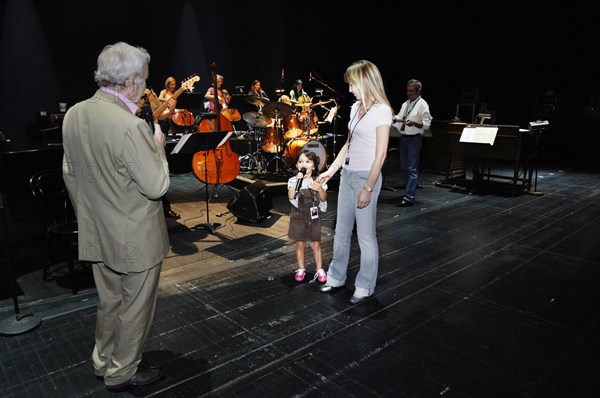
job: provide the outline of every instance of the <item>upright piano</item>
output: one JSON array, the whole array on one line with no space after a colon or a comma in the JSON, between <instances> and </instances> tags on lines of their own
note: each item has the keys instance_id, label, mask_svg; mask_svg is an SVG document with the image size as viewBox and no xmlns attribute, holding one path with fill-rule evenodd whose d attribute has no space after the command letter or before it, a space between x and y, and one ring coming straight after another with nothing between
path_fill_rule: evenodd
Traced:
<instances>
[{"instance_id":1,"label":"upright piano","mask_svg":"<svg viewBox=\"0 0 600 398\"><path fill-rule=\"evenodd\" d=\"M447 181L460 181L473 191L488 188L508 188L513 197L531 188L532 172L536 151L530 130L522 129L515 125L481 125L452 122L448 126L447 134L448 142L448 162ZM461 136L465 128L479 127L497 127L497 132L492 145L485 143L461 142Z\"/></svg>"}]
</instances>

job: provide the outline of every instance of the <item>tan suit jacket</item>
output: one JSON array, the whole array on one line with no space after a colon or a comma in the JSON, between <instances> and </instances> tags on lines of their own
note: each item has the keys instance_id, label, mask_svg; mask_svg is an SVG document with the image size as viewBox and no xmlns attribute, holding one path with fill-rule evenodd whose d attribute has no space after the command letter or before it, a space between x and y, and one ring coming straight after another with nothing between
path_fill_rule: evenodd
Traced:
<instances>
[{"instance_id":1,"label":"tan suit jacket","mask_svg":"<svg viewBox=\"0 0 600 398\"><path fill-rule=\"evenodd\" d=\"M162 204L160 199L169 188L169 172L164 148L155 146L151 130L145 121L133 115L125 103L112 94L98 90L92 98L81 102L69 109L63 121L63 141L64 145L63 176L72 202L77 214L79 233L79 258L86 261L99 262L120 273L138 272L146 270L160 263L168 252L169 242Z\"/></svg>"}]
</instances>

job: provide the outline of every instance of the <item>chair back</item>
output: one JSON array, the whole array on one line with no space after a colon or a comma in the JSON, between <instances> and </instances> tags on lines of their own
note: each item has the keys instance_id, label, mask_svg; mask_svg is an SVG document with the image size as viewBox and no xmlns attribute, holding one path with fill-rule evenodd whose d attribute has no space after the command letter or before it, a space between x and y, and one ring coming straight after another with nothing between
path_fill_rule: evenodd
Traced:
<instances>
[{"instance_id":1,"label":"chair back","mask_svg":"<svg viewBox=\"0 0 600 398\"><path fill-rule=\"evenodd\" d=\"M47 229L58 224L77 220L65 186L61 169L47 169L38 172L33 175L30 180L30 185L31 191L45 224Z\"/></svg>"}]
</instances>

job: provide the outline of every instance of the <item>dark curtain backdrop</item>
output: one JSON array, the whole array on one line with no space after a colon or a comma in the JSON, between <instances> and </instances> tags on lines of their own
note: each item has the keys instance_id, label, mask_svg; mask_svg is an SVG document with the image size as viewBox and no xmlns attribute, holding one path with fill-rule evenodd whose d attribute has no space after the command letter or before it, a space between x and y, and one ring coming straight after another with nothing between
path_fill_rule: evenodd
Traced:
<instances>
[{"instance_id":1,"label":"dark curtain backdrop","mask_svg":"<svg viewBox=\"0 0 600 398\"><path fill-rule=\"evenodd\" d=\"M454 115L460 87L478 86L489 108L496 111L498 123L525 126L531 116L536 96L550 90L562 94L561 112L570 117L576 117L591 99L599 94L598 69L591 56L595 27L593 12L575 6L554 8L547 3L534 4L517 1L436 1L416 0L392 2L372 1L356 5L341 0L219 0L128 1L116 0L7 0L1 3L0 72L2 83L0 130L13 139L22 139L26 126L33 122L38 111L57 112L59 101L71 104L89 97L96 88L93 77L97 55L106 44L122 40L148 49L152 57L149 83L158 93L168 75L173 75L180 81L194 73L202 77L195 90L203 93L210 84L210 63L214 62L219 73L225 76L225 87L231 91L241 84L248 90L251 81L258 77L271 98L282 82L287 92L296 78L304 80L306 90L312 95L316 88L323 88L325 94L338 95L345 111L352 100L343 81L343 72L352 61L363 58L371 60L380 67L392 105L397 111L405 97L405 82L415 77L424 83L423 97L427 99L436 120L450 120ZM321 81L308 81L311 70Z\"/></svg>"}]
</instances>

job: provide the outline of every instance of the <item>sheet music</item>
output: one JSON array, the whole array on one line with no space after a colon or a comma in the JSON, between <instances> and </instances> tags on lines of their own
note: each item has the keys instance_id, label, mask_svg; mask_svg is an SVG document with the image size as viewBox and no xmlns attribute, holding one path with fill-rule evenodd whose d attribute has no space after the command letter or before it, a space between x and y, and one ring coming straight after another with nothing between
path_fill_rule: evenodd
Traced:
<instances>
[{"instance_id":1,"label":"sheet music","mask_svg":"<svg viewBox=\"0 0 600 398\"><path fill-rule=\"evenodd\" d=\"M498 127L484 127L479 126L475 127L464 127L459 141L469 143L480 143L493 145L498 131Z\"/></svg>"},{"instance_id":2,"label":"sheet music","mask_svg":"<svg viewBox=\"0 0 600 398\"><path fill-rule=\"evenodd\" d=\"M218 147L224 144L229 138L233 133L233 131L229 132L217 146Z\"/></svg>"},{"instance_id":3,"label":"sheet music","mask_svg":"<svg viewBox=\"0 0 600 398\"><path fill-rule=\"evenodd\" d=\"M190 134L184 134L180 139L173 149L170 154L178 154L180 150L184 145L185 143L193 133L188 133Z\"/></svg>"},{"instance_id":4,"label":"sheet music","mask_svg":"<svg viewBox=\"0 0 600 398\"><path fill-rule=\"evenodd\" d=\"M194 134L203 134L201 133L188 133L190 134L185 134L183 135L170 153L171 154L178 154L181 149L185 144L190 137ZM224 144L229 138L233 133L233 131L231 131L225 136L217 146L218 147Z\"/></svg>"}]
</instances>

